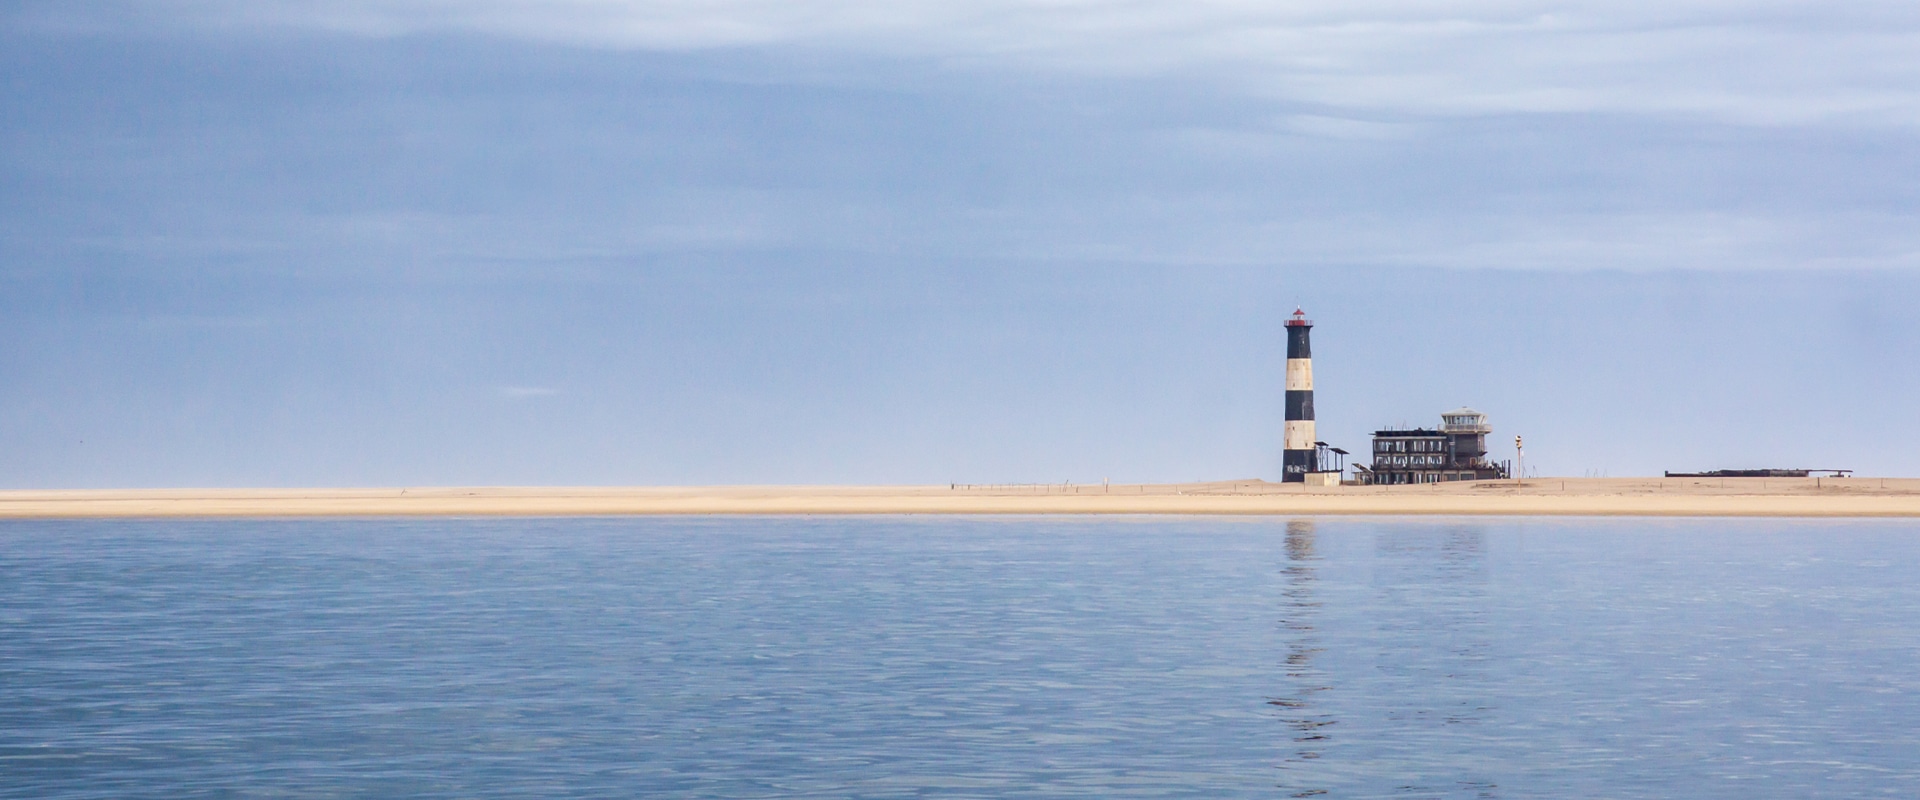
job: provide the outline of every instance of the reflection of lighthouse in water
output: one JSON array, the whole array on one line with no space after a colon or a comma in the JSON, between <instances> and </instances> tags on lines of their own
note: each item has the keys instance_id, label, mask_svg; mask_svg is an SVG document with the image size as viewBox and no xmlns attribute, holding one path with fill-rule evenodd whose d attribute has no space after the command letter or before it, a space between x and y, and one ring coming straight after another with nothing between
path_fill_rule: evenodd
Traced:
<instances>
[{"instance_id":1,"label":"reflection of lighthouse in water","mask_svg":"<svg viewBox=\"0 0 1920 800\"><path fill-rule=\"evenodd\" d=\"M1319 776L1312 766L1321 758L1328 742L1327 728L1335 723L1334 717L1315 697L1331 688L1326 682L1327 676L1312 664L1320 649L1315 622L1320 603L1314 596L1316 551L1314 521L1302 519L1287 522L1285 546L1288 561L1282 571L1286 581L1282 624L1290 639L1285 660L1286 693L1267 702L1281 709L1280 720L1289 728L1295 747L1280 766L1291 773L1283 787L1295 789L1295 798L1323 794L1326 790L1315 785Z\"/></svg>"},{"instance_id":2,"label":"reflection of lighthouse in water","mask_svg":"<svg viewBox=\"0 0 1920 800\"><path fill-rule=\"evenodd\" d=\"M1306 319L1302 310L1298 308L1286 323L1287 343L1283 471L1282 482L1305 482L1307 474L1317 470L1313 400L1313 384L1310 345L1311 320Z\"/></svg>"}]
</instances>

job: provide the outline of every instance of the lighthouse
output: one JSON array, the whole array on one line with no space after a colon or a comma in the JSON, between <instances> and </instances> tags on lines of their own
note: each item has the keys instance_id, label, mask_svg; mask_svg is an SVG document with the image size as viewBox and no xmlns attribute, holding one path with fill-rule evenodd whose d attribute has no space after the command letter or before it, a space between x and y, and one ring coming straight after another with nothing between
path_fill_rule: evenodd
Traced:
<instances>
[{"instance_id":1,"label":"lighthouse","mask_svg":"<svg viewBox=\"0 0 1920 800\"><path fill-rule=\"evenodd\" d=\"M1306 482L1308 473L1318 471L1316 448L1310 342L1311 320L1306 319L1303 310L1297 309L1285 323L1287 338L1283 472L1282 482Z\"/></svg>"}]
</instances>

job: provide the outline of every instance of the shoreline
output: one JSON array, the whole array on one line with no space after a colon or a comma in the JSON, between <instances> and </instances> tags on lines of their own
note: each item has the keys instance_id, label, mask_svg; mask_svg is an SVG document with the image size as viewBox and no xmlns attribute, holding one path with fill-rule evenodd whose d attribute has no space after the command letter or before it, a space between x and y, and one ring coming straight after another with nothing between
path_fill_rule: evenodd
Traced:
<instances>
[{"instance_id":1,"label":"shoreline","mask_svg":"<svg viewBox=\"0 0 1920 800\"><path fill-rule=\"evenodd\" d=\"M523 487L420 487L368 488L22 490L0 491L0 519L42 519L450 516L655 516L948 515L1643 516L1920 518L1920 478L1732 478L1530 478L1519 484L1510 480L1385 487L1315 487L1250 480L1199 483L1099 485L1039 484L904 486Z\"/></svg>"}]
</instances>

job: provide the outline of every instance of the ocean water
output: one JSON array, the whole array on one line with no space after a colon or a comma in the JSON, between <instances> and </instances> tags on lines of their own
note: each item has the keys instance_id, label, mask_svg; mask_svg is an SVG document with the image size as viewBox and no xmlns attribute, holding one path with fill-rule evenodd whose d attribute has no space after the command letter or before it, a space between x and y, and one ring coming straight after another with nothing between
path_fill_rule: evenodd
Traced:
<instances>
[{"instance_id":1,"label":"ocean water","mask_svg":"<svg viewBox=\"0 0 1920 800\"><path fill-rule=\"evenodd\" d=\"M1807 798L1920 796L1920 526L1913 522L1694 520L1045 519L905 518L789 519L150 521L0 522L0 796L15 798L194 797L854 797Z\"/></svg>"}]
</instances>

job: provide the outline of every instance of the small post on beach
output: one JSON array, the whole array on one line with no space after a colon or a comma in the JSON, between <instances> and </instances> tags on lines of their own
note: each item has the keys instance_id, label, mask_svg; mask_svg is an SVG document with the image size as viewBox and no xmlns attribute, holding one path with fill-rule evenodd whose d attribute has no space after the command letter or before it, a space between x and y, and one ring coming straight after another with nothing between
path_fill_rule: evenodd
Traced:
<instances>
[{"instance_id":1,"label":"small post on beach","mask_svg":"<svg viewBox=\"0 0 1920 800\"><path fill-rule=\"evenodd\" d=\"M1524 456L1523 441L1521 436L1516 435L1515 439L1516 453L1518 465L1518 469L1515 476L1516 486L1520 485L1524 476Z\"/></svg>"}]
</instances>

